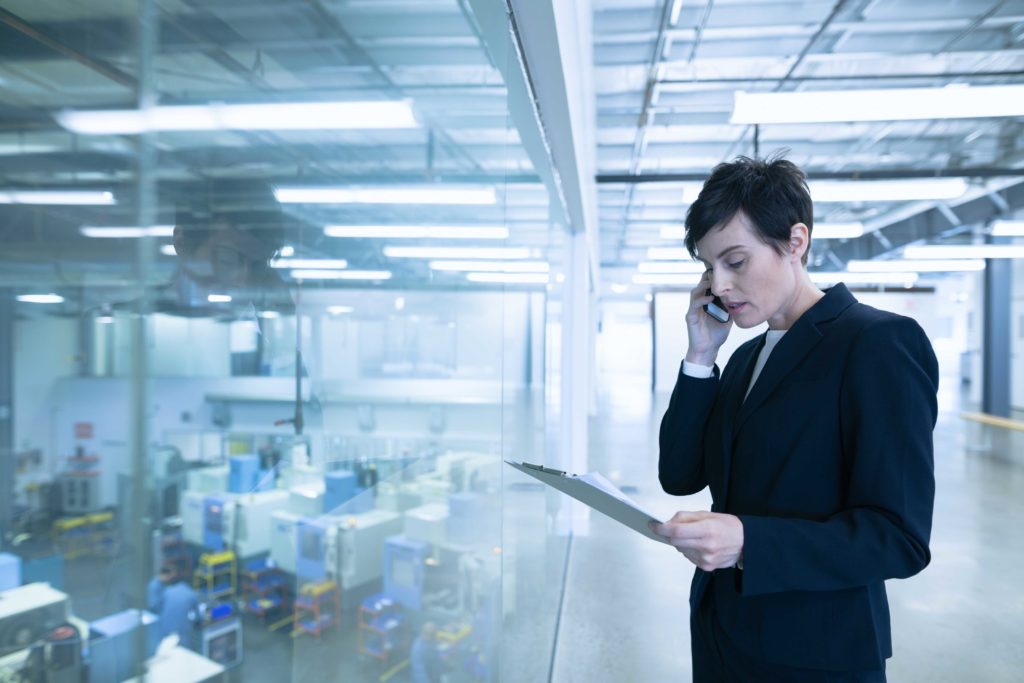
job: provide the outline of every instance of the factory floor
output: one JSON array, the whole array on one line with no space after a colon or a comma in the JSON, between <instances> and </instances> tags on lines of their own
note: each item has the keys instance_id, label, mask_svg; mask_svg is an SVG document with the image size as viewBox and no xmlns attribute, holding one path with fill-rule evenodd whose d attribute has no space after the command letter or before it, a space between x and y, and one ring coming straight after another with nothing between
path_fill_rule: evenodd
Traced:
<instances>
[{"instance_id":1,"label":"factory floor","mask_svg":"<svg viewBox=\"0 0 1024 683\"><path fill-rule=\"evenodd\" d=\"M502 543L505 547L504 614L496 679L510 683L610 683L691 680L687 596L693 568L682 556L600 516L592 516L588 531L568 537L541 533L550 499L540 485L507 485ZM893 627L894 655L888 664L888 677L893 683L987 681L1019 681L1024 665L1024 591L1019 587L1024 551L1024 434L975 424L958 417L965 404L957 380L944 378L935 438L937 492L930 566L916 578L888 583ZM657 483L657 430L668 396L652 396L643 377L603 377L597 415L591 419L589 469L602 471L649 511L667 517L677 510L703 510L710 506L708 493L677 499L661 492ZM287 628L272 633L255 618L245 617L244 663L231 672L230 680L252 682L345 681L407 683L409 670L390 671L403 657L385 665L357 652L356 612L350 610L342 614L343 628L325 632L322 637L289 637ZM66 565L67 587L78 615L90 620L124 608L126 565L82 558ZM447 683L471 680L452 673Z\"/></svg>"}]
</instances>

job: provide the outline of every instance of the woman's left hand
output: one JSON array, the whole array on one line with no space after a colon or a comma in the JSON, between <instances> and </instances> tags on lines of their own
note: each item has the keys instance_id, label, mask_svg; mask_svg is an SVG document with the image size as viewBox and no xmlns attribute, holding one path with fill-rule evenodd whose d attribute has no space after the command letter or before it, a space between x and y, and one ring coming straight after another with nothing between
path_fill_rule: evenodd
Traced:
<instances>
[{"instance_id":1,"label":"woman's left hand","mask_svg":"<svg viewBox=\"0 0 1024 683\"><path fill-rule=\"evenodd\" d=\"M716 569L732 567L741 559L744 541L743 525L740 519L733 515L701 511L695 512L679 511L665 524L650 523L650 527L653 532L663 537L696 566L705 571L712 571Z\"/></svg>"}]
</instances>

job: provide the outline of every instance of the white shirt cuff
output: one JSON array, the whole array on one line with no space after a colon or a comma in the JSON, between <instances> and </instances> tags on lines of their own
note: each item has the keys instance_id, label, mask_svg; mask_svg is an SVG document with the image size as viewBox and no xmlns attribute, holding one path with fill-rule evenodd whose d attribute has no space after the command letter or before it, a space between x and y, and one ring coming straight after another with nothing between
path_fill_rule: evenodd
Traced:
<instances>
[{"instance_id":1,"label":"white shirt cuff","mask_svg":"<svg viewBox=\"0 0 1024 683\"><path fill-rule=\"evenodd\" d=\"M706 366L688 362L684 360L682 370L684 374L690 377L703 379L713 377L713 366Z\"/></svg>"}]
</instances>

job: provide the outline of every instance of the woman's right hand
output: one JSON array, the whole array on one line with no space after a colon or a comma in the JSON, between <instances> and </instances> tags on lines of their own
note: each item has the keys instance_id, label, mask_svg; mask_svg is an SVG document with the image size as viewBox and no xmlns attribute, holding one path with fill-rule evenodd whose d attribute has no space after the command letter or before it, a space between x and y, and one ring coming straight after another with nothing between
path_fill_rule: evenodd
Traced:
<instances>
[{"instance_id":1,"label":"woman's right hand","mask_svg":"<svg viewBox=\"0 0 1024 683\"><path fill-rule=\"evenodd\" d=\"M714 297L706 293L711 286L709 273L705 271L696 287L691 291L689 308L685 317L689 342L686 358L687 362L707 366L714 364L718 351L727 338L733 324L731 319L726 323L719 322L703 310L703 306L711 302Z\"/></svg>"}]
</instances>

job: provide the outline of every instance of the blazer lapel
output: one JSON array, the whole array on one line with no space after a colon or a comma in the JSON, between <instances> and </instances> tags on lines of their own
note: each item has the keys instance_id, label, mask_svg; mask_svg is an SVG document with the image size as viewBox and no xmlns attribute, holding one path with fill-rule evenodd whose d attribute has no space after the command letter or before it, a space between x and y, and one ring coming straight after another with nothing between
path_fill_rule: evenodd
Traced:
<instances>
[{"instance_id":1,"label":"blazer lapel","mask_svg":"<svg viewBox=\"0 0 1024 683\"><path fill-rule=\"evenodd\" d=\"M824 336L817 326L836 317L856 301L844 284L838 284L826 292L825 296L801 316L789 331L784 335L770 355L756 382L740 408L734 424L733 437L737 434L751 414L761 406L784 379L788 376Z\"/></svg>"}]
</instances>

